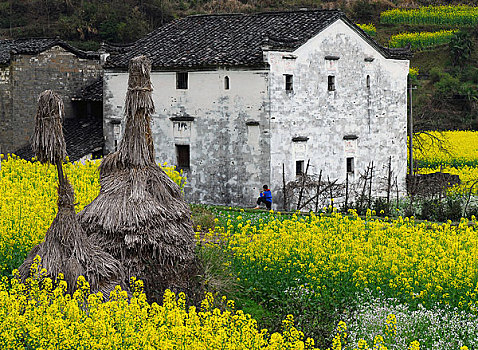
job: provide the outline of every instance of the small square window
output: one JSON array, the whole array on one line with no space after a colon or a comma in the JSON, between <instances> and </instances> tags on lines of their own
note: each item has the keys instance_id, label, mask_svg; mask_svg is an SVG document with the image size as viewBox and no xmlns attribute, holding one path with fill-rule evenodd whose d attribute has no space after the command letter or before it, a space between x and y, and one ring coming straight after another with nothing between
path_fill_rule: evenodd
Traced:
<instances>
[{"instance_id":1,"label":"small square window","mask_svg":"<svg viewBox=\"0 0 478 350\"><path fill-rule=\"evenodd\" d=\"M285 79L285 90L289 92L292 92L293 90L293 75L287 74L284 75Z\"/></svg>"},{"instance_id":2,"label":"small square window","mask_svg":"<svg viewBox=\"0 0 478 350\"><path fill-rule=\"evenodd\" d=\"M348 174L354 174L354 158L352 157L347 157L346 160L346 170Z\"/></svg>"},{"instance_id":3,"label":"small square window","mask_svg":"<svg viewBox=\"0 0 478 350\"><path fill-rule=\"evenodd\" d=\"M176 88L179 89L188 89L188 72L177 72L176 75Z\"/></svg>"},{"instance_id":4,"label":"small square window","mask_svg":"<svg viewBox=\"0 0 478 350\"><path fill-rule=\"evenodd\" d=\"M304 161L302 160L298 161L296 161L296 175L303 175L304 173Z\"/></svg>"},{"instance_id":5,"label":"small square window","mask_svg":"<svg viewBox=\"0 0 478 350\"><path fill-rule=\"evenodd\" d=\"M188 145L176 145L177 169L189 169L190 167L190 146Z\"/></svg>"},{"instance_id":6,"label":"small square window","mask_svg":"<svg viewBox=\"0 0 478 350\"><path fill-rule=\"evenodd\" d=\"M224 88L225 90L229 90L230 86L230 80L228 76L225 76L224 81Z\"/></svg>"},{"instance_id":7,"label":"small square window","mask_svg":"<svg viewBox=\"0 0 478 350\"><path fill-rule=\"evenodd\" d=\"M335 91L335 76L328 76L328 91Z\"/></svg>"}]
</instances>

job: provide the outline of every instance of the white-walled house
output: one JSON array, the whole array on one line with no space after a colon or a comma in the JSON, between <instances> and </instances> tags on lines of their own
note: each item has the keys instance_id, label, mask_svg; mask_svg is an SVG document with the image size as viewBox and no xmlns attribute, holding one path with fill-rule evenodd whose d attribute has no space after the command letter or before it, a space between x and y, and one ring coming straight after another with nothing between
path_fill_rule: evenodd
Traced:
<instances>
[{"instance_id":1,"label":"white-walled house","mask_svg":"<svg viewBox=\"0 0 478 350\"><path fill-rule=\"evenodd\" d=\"M280 208L284 164L286 182L294 180L310 159L308 174L317 174L321 169L324 176L344 182L347 173L352 183L373 160L377 171L388 168L389 156L394 174L399 180L399 189L404 191L407 162L407 79L409 64L407 51L383 48L344 16L342 12L334 10L299 11L251 14L199 15L177 20L156 30L137 42L124 54L109 57L105 65L103 106L106 147L109 152L114 151L121 137L123 122L123 110L128 78L127 66L130 59L141 54L150 56L153 66L151 77L154 88L153 97L156 108L152 123L157 161L176 165L184 170L187 176L186 199L192 202L253 206L263 184L268 184L273 192L275 208Z\"/></svg>"}]
</instances>

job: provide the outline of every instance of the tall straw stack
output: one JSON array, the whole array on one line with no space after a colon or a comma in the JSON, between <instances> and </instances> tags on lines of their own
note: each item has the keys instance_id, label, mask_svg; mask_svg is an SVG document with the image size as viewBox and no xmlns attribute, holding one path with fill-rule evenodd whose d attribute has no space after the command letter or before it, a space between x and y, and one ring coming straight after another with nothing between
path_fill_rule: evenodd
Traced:
<instances>
[{"instance_id":1,"label":"tall straw stack","mask_svg":"<svg viewBox=\"0 0 478 350\"><path fill-rule=\"evenodd\" d=\"M32 148L38 160L43 163L50 163L56 165L62 163L66 155L66 145L62 129L62 124L64 117L64 107L63 102L60 96L51 90L45 90L39 95L37 113L35 117L35 124L34 133L32 141Z\"/></svg>"},{"instance_id":2,"label":"tall straw stack","mask_svg":"<svg viewBox=\"0 0 478 350\"><path fill-rule=\"evenodd\" d=\"M190 208L183 198L179 188L155 162L150 115L154 110L150 77L151 63L144 55L131 60L129 67L129 78L125 112L126 122L124 135L117 152L108 155L103 161L100 167L100 183L101 187L99 195L79 213L80 220L88 235L116 258L122 262L127 272L128 277L136 277L143 280L146 293L152 300L161 300L164 290L168 288L177 291L183 291L196 298L199 290L195 277L198 273L198 265L194 254L195 247Z\"/></svg>"},{"instance_id":3,"label":"tall straw stack","mask_svg":"<svg viewBox=\"0 0 478 350\"><path fill-rule=\"evenodd\" d=\"M30 274L30 267L35 256L39 255L42 259L42 265L51 277L55 278L59 273L63 273L65 280L68 284L68 292L72 293L75 289L78 276L83 275L89 283L92 292L101 291L107 298L116 285L121 285L124 289L124 271L121 263L89 240L79 222L74 209L74 191L66 176L63 175L62 164L66 154L65 142L62 129L63 104L60 95L48 90L40 94L37 114L35 120L35 132L32 146L39 161L52 163L57 165L59 181L58 192L58 212L46 234L44 241L33 248L19 269L20 275L24 281Z\"/></svg>"}]
</instances>

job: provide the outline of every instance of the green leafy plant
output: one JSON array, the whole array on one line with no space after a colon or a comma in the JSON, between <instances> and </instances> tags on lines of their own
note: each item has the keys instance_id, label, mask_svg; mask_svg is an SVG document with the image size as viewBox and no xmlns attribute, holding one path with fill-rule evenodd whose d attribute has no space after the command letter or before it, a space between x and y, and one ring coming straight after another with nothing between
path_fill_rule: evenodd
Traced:
<instances>
[{"instance_id":1,"label":"green leafy plant","mask_svg":"<svg viewBox=\"0 0 478 350\"><path fill-rule=\"evenodd\" d=\"M452 64L459 67L463 68L465 64L470 58L473 51L474 44L469 33L462 31L458 31L451 39L449 45L450 54L452 59Z\"/></svg>"}]
</instances>

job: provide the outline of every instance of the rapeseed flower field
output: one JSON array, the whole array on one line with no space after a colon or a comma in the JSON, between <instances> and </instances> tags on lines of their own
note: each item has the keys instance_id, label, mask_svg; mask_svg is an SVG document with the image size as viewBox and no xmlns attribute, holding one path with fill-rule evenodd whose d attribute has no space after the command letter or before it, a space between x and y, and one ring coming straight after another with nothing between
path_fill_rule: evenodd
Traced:
<instances>
[{"instance_id":1,"label":"rapeseed flower field","mask_svg":"<svg viewBox=\"0 0 478 350\"><path fill-rule=\"evenodd\" d=\"M464 26L471 26L478 23L478 7L463 5L458 6L427 6L414 9L393 9L382 12L380 16L380 23L397 24L422 25L441 25Z\"/></svg>"},{"instance_id":2,"label":"rapeseed flower field","mask_svg":"<svg viewBox=\"0 0 478 350\"><path fill-rule=\"evenodd\" d=\"M367 24L357 24L358 28L359 27L365 32L369 35L374 36L376 35L376 28L374 24L373 23L369 23Z\"/></svg>"},{"instance_id":3,"label":"rapeseed flower field","mask_svg":"<svg viewBox=\"0 0 478 350\"><path fill-rule=\"evenodd\" d=\"M72 296L65 294L66 284L60 275L55 284L49 279L44 277L45 271L35 274L23 284L16 275L9 284L4 277L0 283L0 348L5 349L121 349L172 349L266 349L275 350L286 349L297 350L312 349L314 344L312 339L303 340L303 334L293 327L293 317L285 320L283 333L270 334L265 330L258 330L256 321L239 310L235 311L233 302L224 300L227 306L226 310L221 311L213 306L214 300L212 294L207 294L199 309L193 306L186 308L186 299L183 292L176 296L171 291L166 291L162 305L148 303L140 281L132 281L134 293L131 298L118 287L111 294L109 300L105 302L101 293L90 295L88 282L81 277L78 281L78 289ZM37 271L41 261L38 257L32 266L32 271Z\"/></svg>"},{"instance_id":4,"label":"rapeseed flower field","mask_svg":"<svg viewBox=\"0 0 478 350\"><path fill-rule=\"evenodd\" d=\"M2 233L0 237L0 275L10 275L12 270L20 265L31 248L43 240L45 234L56 214L57 207L56 202L57 195L56 191L57 177L56 169L50 165L44 165L38 162L29 162L13 156L2 160L2 168L0 172L0 229ZM79 163L65 163L64 170L73 186L75 191L75 198L77 203L76 210L80 211L98 195L100 189L98 179L99 175L98 171L99 161L88 161L83 164ZM182 189L185 184L185 180L182 174L164 164L163 169Z\"/></svg>"},{"instance_id":5,"label":"rapeseed flower field","mask_svg":"<svg viewBox=\"0 0 478 350\"><path fill-rule=\"evenodd\" d=\"M478 231L475 221L462 220L458 225L425 223L417 223L408 218L382 219L373 218L370 211L366 217L359 217L352 211L347 216L340 213L285 217L271 212L269 219L253 224L242 221L242 213L228 221L226 227L217 228L214 234L222 236L228 243L224 249L232 255L231 265L241 282L269 308L294 310L300 324L302 313L318 313L325 307L333 314L342 308L356 310L351 314L345 313L340 317L345 321L333 339L332 346L346 348L406 349L411 346L422 349L465 349L469 344L476 345L476 332L462 328L462 321L476 320L478 308ZM419 315L427 316L436 331L455 330L439 342L434 333L426 331L427 319L418 320ZM393 305L406 305L398 310L391 307L378 313L377 309L366 305L391 300ZM440 320L433 319L434 315L442 315ZM351 332L344 331L349 323ZM349 341L343 337L350 334Z\"/></svg>"},{"instance_id":6,"label":"rapeseed flower field","mask_svg":"<svg viewBox=\"0 0 478 350\"><path fill-rule=\"evenodd\" d=\"M442 30L434 32L418 32L408 33L408 32L396 34L391 36L389 42L389 47L397 48L400 47L404 47L408 44L410 44L412 49L422 50L436 46L449 43L450 41L457 32L457 30Z\"/></svg>"},{"instance_id":7,"label":"rapeseed flower field","mask_svg":"<svg viewBox=\"0 0 478 350\"><path fill-rule=\"evenodd\" d=\"M472 131L454 131L436 132L432 131L427 133L433 136L431 138L425 135L420 136L421 151L418 148L414 150L414 159L417 165L419 173L426 174L439 171L459 175L462 184L453 190L455 192L467 192L478 179L478 132ZM478 186L473 186L472 191L474 194L478 194ZM442 140L441 147L436 141L436 139ZM413 145L418 144L417 139Z\"/></svg>"},{"instance_id":8,"label":"rapeseed flower field","mask_svg":"<svg viewBox=\"0 0 478 350\"><path fill-rule=\"evenodd\" d=\"M34 349L284 349L314 349L314 341L306 338L299 329L306 326L303 315L322 312L340 313L340 320L330 338L331 349L465 349L476 347L473 332L461 332L453 322L472 322L478 313L478 231L474 217L471 222L464 219L458 224L417 223L409 218L378 219L371 216L359 217L353 210L347 215L336 213L304 216L273 213L262 214L216 210L216 228L207 234L216 238L208 240L211 249L222 249L239 283L266 307L283 309L295 315L285 317L280 333L260 329L252 317L234 308L232 301L223 300L224 309L216 309L211 293L206 295L200 308L187 307L184 294L175 295L167 291L162 305L148 302L142 290L140 281L133 281L133 295L129 300L126 293L118 289L105 301L102 295L90 294L87 282L80 278L78 291L71 296L65 294L66 287L60 276L56 283L36 273L25 285L11 274L32 247L42 240L56 213L56 172L53 167L11 157L3 160L0 175L0 272L3 277L0 283L0 347L7 349L27 348ZM78 212L98 194L98 160L81 164L65 164L65 171L75 188ZM473 150L473 133L448 132L451 144L461 142L454 155L442 154L437 150L422 159L431 165L475 168L477 157ZM429 319L436 332L444 332L440 342L424 331L419 319ZM163 165L169 176L183 187L186 180L173 168ZM448 328L436 321L437 316L451 322ZM461 163L453 163L456 156L461 156ZM343 313L348 304L352 311Z\"/></svg>"},{"instance_id":9,"label":"rapeseed flower field","mask_svg":"<svg viewBox=\"0 0 478 350\"><path fill-rule=\"evenodd\" d=\"M446 131L442 132L432 131L428 131L429 134L438 139L442 140L442 149L434 139L424 135L415 137L420 137L420 142L423 146L421 151L417 149L414 150L414 158L418 163L418 167L435 168L445 166L459 167L464 166L478 167L478 132L474 131ZM416 141L415 146L419 143Z\"/></svg>"},{"instance_id":10,"label":"rapeseed flower field","mask_svg":"<svg viewBox=\"0 0 478 350\"><path fill-rule=\"evenodd\" d=\"M473 222L463 220L457 227L447 223L442 224L418 223L409 218L387 219L361 218L352 211L351 216L338 213L317 216L312 213L306 217L293 216L284 220L277 219L256 227L239 222L236 227L232 222L221 233L229 242L227 249L234 253L234 263L241 279L246 279L253 287L262 288L266 285L270 286L270 293L301 290L302 295L309 294L318 299L340 296L346 298L368 290L383 293L387 297L392 297L412 305L421 304L427 306L442 304L473 312L478 310L478 231Z\"/></svg>"}]
</instances>

